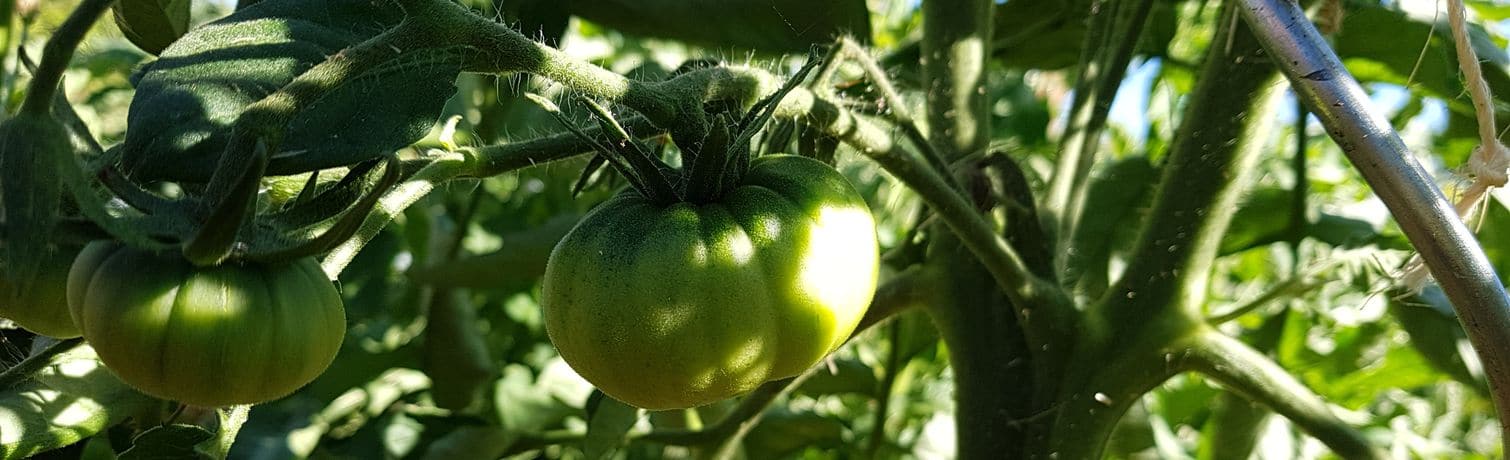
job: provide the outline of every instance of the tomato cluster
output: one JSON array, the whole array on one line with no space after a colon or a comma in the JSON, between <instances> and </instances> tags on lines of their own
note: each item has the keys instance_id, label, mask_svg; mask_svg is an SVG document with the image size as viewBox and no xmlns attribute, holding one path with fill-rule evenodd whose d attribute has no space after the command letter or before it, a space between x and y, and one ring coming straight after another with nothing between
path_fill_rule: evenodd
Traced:
<instances>
[{"instance_id":1,"label":"tomato cluster","mask_svg":"<svg viewBox=\"0 0 1510 460\"><path fill-rule=\"evenodd\" d=\"M717 199L700 204L684 201L664 206L628 190L595 209L556 246L548 262L541 299L548 336L568 364L607 395L645 409L666 409L699 406L746 392L767 381L793 376L808 368L846 341L868 308L877 278L878 252L873 219L864 200L842 175L820 161L792 155L766 155L752 161L740 184Z\"/></svg>"}]
</instances>

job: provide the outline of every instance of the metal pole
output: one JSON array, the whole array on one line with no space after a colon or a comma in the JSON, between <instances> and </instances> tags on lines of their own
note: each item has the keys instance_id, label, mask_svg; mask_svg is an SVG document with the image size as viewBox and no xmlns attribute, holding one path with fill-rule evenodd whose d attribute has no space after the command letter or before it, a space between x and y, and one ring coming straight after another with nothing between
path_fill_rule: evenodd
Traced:
<instances>
[{"instance_id":1,"label":"metal pole","mask_svg":"<svg viewBox=\"0 0 1510 460\"><path fill-rule=\"evenodd\" d=\"M1481 247L1384 117L1370 110L1370 101L1356 79L1349 73L1294 0L1240 0L1241 14L1268 53L1290 81L1301 101L1320 119L1330 135L1385 204L1450 299L1484 367L1502 426L1502 442L1510 440L1510 406L1510 300Z\"/></svg>"}]
</instances>

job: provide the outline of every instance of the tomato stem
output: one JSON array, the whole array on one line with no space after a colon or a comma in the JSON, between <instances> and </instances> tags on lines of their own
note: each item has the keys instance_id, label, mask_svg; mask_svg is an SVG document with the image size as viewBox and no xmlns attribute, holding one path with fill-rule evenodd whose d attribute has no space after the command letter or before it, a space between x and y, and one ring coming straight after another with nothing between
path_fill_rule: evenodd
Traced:
<instances>
[{"instance_id":1,"label":"tomato stem","mask_svg":"<svg viewBox=\"0 0 1510 460\"><path fill-rule=\"evenodd\" d=\"M0 373L0 389L7 390L24 381L31 378L35 373L46 367L51 362L52 358L75 348L84 343L83 338L78 337L58 341L50 345Z\"/></svg>"},{"instance_id":2,"label":"tomato stem","mask_svg":"<svg viewBox=\"0 0 1510 460\"><path fill-rule=\"evenodd\" d=\"M299 241L291 245L257 245L257 251L249 251L243 258L270 263L286 263L327 252L349 239L359 230L381 197L398 183L401 176L400 164L395 157L389 156L383 162L383 174L371 190L354 204L344 210L330 227L317 237Z\"/></svg>"},{"instance_id":3,"label":"tomato stem","mask_svg":"<svg viewBox=\"0 0 1510 460\"><path fill-rule=\"evenodd\" d=\"M49 113L58 84L76 49L94 23L114 1L110 0L86 0L77 7L54 33L44 46L42 57L29 85L26 98L22 103L21 112L44 116Z\"/></svg>"}]
</instances>

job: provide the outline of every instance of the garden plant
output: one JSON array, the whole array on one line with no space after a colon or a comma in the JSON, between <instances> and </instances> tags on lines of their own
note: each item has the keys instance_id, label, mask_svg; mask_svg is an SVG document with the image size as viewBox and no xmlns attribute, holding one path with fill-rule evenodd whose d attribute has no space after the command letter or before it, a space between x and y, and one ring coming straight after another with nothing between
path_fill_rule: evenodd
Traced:
<instances>
[{"instance_id":1,"label":"garden plant","mask_svg":"<svg viewBox=\"0 0 1510 460\"><path fill-rule=\"evenodd\" d=\"M1250 458L1501 458L1510 410L1510 300L1498 275L1510 268L1510 211L1492 191L1506 183L1510 152L1500 143L1510 87L1505 4L1491 1L1199 0L0 0L0 458Z\"/></svg>"}]
</instances>

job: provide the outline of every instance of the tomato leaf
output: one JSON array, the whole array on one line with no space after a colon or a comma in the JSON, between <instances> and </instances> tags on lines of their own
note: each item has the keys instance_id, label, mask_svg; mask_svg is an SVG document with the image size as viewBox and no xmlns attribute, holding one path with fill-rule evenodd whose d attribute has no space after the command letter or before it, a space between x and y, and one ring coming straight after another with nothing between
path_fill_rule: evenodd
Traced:
<instances>
[{"instance_id":1,"label":"tomato leaf","mask_svg":"<svg viewBox=\"0 0 1510 460\"><path fill-rule=\"evenodd\" d=\"M820 369L811 377L802 383L795 391L799 394L814 396L849 394L868 396L874 395L879 387L879 383L874 369L857 359L833 359L832 364L833 373L826 369Z\"/></svg>"},{"instance_id":2,"label":"tomato leaf","mask_svg":"<svg viewBox=\"0 0 1510 460\"><path fill-rule=\"evenodd\" d=\"M810 412L793 412L788 409L779 407L764 414L760 423L746 436L744 444L749 458L806 458L801 453L806 450L831 451L841 446L845 425L842 421L832 417Z\"/></svg>"},{"instance_id":3,"label":"tomato leaf","mask_svg":"<svg viewBox=\"0 0 1510 460\"><path fill-rule=\"evenodd\" d=\"M1069 271L1064 275L1067 284L1074 284L1083 280L1089 283L1092 295L1097 295L1106 282L1108 256L1119 249L1119 245L1128 242L1126 229L1136 227L1141 220L1139 205L1145 202L1159 172L1147 157L1137 156L1116 161L1093 171L1080 222L1072 236L1071 251L1067 253Z\"/></svg>"},{"instance_id":4,"label":"tomato leaf","mask_svg":"<svg viewBox=\"0 0 1510 460\"><path fill-rule=\"evenodd\" d=\"M533 281L543 274L551 251L582 217L573 213L554 217L538 226L501 235L503 247L496 252L446 262L435 266L414 268L408 274L412 280L440 287L458 287L480 289L493 289Z\"/></svg>"},{"instance_id":5,"label":"tomato leaf","mask_svg":"<svg viewBox=\"0 0 1510 460\"><path fill-rule=\"evenodd\" d=\"M129 112L122 162L134 179L200 182L209 178L229 138L230 129L247 106L276 91L329 56L372 37L403 20L401 11L384 3L361 0L268 0L192 31L164 51L161 58L145 67ZM291 119L279 149L273 152L267 174L284 175L353 164L389 153L423 138L438 120L445 102L454 92L459 68L447 51L436 49L421 53L404 53L345 80Z\"/></svg>"},{"instance_id":6,"label":"tomato leaf","mask_svg":"<svg viewBox=\"0 0 1510 460\"><path fill-rule=\"evenodd\" d=\"M1487 396L1488 388L1475 354L1461 354L1461 350L1468 349L1467 336L1445 295L1438 286L1429 286L1422 293L1406 297L1399 293L1392 293L1389 297L1388 311L1410 336L1410 345L1435 369Z\"/></svg>"},{"instance_id":7,"label":"tomato leaf","mask_svg":"<svg viewBox=\"0 0 1510 460\"><path fill-rule=\"evenodd\" d=\"M1231 254L1282 241L1290 237L1289 218L1292 195L1292 190L1276 187L1254 189L1241 203L1229 229L1222 239L1221 254ZM1381 233L1374 225L1366 221L1323 212L1312 221L1305 224L1301 231L1301 236L1314 239L1340 248L1356 248L1371 245L1387 248L1405 249L1404 243Z\"/></svg>"},{"instance_id":8,"label":"tomato leaf","mask_svg":"<svg viewBox=\"0 0 1510 460\"><path fill-rule=\"evenodd\" d=\"M133 446L120 455L120 460L144 460L151 459L174 460L210 460L211 456L197 450L196 445L214 438L214 434L200 427L191 425L177 424L155 427L145 431L134 439Z\"/></svg>"},{"instance_id":9,"label":"tomato leaf","mask_svg":"<svg viewBox=\"0 0 1510 460\"><path fill-rule=\"evenodd\" d=\"M466 293L450 289L441 288L432 290L425 333L424 354L424 371L432 380L432 396L437 407L458 411L466 410L482 399L483 392L494 379L498 371L478 324L475 307L468 301Z\"/></svg>"},{"instance_id":10,"label":"tomato leaf","mask_svg":"<svg viewBox=\"0 0 1510 460\"><path fill-rule=\"evenodd\" d=\"M157 55L188 31L191 14L192 0L119 0L112 7L115 23L128 40L147 53Z\"/></svg>"},{"instance_id":11,"label":"tomato leaf","mask_svg":"<svg viewBox=\"0 0 1510 460\"><path fill-rule=\"evenodd\" d=\"M813 44L828 43L837 35L848 33L868 42L871 34L869 11L864 0L819 1L795 0L575 0L568 3L573 14L587 20L634 35L673 39L708 46L733 46L765 51L790 52L806 51Z\"/></svg>"},{"instance_id":12,"label":"tomato leaf","mask_svg":"<svg viewBox=\"0 0 1510 460\"><path fill-rule=\"evenodd\" d=\"M157 401L130 388L103 366L90 346L81 346L52 358L49 364L32 377L11 388L0 390L0 458L23 458L75 443L98 433Z\"/></svg>"},{"instance_id":13,"label":"tomato leaf","mask_svg":"<svg viewBox=\"0 0 1510 460\"><path fill-rule=\"evenodd\" d=\"M628 405L607 396L595 389L589 398L586 409L588 424L583 447L585 457L590 460L595 460L607 457L623 443L626 434L638 421L640 417L639 409Z\"/></svg>"}]
</instances>

